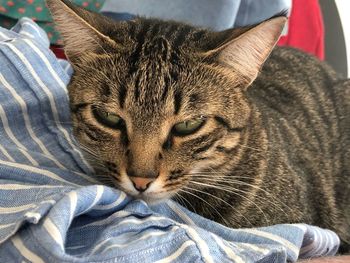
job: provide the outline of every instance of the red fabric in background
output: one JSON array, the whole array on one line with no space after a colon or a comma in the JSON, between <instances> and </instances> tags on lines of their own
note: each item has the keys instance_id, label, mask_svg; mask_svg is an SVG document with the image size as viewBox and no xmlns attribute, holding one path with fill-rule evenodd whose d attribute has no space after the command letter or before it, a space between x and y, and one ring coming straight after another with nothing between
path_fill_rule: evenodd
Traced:
<instances>
[{"instance_id":1,"label":"red fabric in background","mask_svg":"<svg viewBox=\"0 0 350 263\"><path fill-rule=\"evenodd\" d=\"M51 44L50 49L53 51L57 58L64 59L66 59L66 57L64 53L63 47L54 45L52 45Z\"/></svg>"},{"instance_id":2,"label":"red fabric in background","mask_svg":"<svg viewBox=\"0 0 350 263\"><path fill-rule=\"evenodd\" d=\"M302 50L308 53L312 54L316 56L322 60L324 59L324 27L322 14L320 6L318 0L293 0L292 5L291 15L289 19L289 23L288 32L287 36L283 36L280 40L278 44L282 46L291 46Z\"/></svg>"}]
</instances>

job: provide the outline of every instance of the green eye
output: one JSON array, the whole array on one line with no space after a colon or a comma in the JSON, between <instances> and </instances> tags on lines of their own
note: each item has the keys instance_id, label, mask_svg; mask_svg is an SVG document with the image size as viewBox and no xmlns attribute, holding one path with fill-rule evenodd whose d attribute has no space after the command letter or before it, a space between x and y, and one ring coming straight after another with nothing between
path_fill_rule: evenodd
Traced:
<instances>
[{"instance_id":1,"label":"green eye","mask_svg":"<svg viewBox=\"0 0 350 263\"><path fill-rule=\"evenodd\" d=\"M117 115L112 113L110 113L105 111L97 108L93 108L93 113L95 118L101 123L111 128L120 128L124 121L122 121L124 120Z\"/></svg>"},{"instance_id":2,"label":"green eye","mask_svg":"<svg viewBox=\"0 0 350 263\"><path fill-rule=\"evenodd\" d=\"M192 134L199 130L205 122L205 118L203 117L201 117L199 118L186 121L176 124L173 128L173 133L177 136L184 136Z\"/></svg>"}]
</instances>

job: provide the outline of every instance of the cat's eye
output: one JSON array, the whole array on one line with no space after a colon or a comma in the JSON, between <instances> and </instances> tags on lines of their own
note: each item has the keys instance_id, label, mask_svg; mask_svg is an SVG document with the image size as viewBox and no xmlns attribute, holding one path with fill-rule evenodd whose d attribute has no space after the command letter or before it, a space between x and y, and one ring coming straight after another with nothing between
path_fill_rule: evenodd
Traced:
<instances>
[{"instance_id":1,"label":"cat's eye","mask_svg":"<svg viewBox=\"0 0 350 263\"><path fill-rule=\"evenodd\" d=\"M174 135L179 136L184 136L192 134L199 130L203 125L205 122L205 117L200 117L195 119L194 119L178 123L173 127L173 131Z\"/></svg>"},{"instance_id":2,"label":"cat's eye","mask_svg":"<svg viewBox=\"0 0 350 263\"><path fill-rule=\"evenodd\" d=\"M101 109L94 107L93 110L94 117L102 124L111 128L120 128L123 124L124 122L122 118L116 114L110 113Z\"/></svg>"}]
</instances>

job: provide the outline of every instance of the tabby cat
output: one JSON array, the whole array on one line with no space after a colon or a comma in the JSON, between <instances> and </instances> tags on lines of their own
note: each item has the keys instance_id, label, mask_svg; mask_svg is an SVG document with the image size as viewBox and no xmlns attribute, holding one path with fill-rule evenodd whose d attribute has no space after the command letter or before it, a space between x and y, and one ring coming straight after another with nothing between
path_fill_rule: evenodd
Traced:
<instances>
[{"instance_id":1,"label":"tabby cat","mask_svg":"<svg viewBox=\"0 0 350 263\"><path fill-rule=\"evenodd\" d=\"M116 187L135 197L154 202L167 198L174 198L194 212L230 227L243 227L262 226L283 223L307 223L334 230L341 238L343 251L349 251L350 234L350 81L343 79L325 64L310 56L290 48L274 48L286 21L285 16L277 16L255 26L215 32L172 21L140 18L131 21L117 22L74 6L67 0L46 0L64 40L66 54L74 69L74 74L68 87L75 135L82 147L95 161L96 168L103 166L102 179L108 177Z\"/></svg>"}]
</instances>

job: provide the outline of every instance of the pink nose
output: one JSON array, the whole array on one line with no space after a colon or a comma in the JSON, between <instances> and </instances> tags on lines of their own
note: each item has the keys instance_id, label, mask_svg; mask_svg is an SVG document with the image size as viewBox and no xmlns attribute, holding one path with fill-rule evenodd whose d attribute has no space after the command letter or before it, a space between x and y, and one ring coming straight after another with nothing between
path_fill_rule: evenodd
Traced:
<instances>
[{"instance_id":1,"label":"pink nose","mask_svg":"<svg viewBox=\"0 0 350 263\"><path fill-rule=\"evenodd\" d=\"M150 185L154 180L154 178L150 178L134 177L129 177L133 183L134 186L136 190L138 190L140 192L144 192Z\"/></svg>"}]
</instances>

